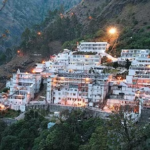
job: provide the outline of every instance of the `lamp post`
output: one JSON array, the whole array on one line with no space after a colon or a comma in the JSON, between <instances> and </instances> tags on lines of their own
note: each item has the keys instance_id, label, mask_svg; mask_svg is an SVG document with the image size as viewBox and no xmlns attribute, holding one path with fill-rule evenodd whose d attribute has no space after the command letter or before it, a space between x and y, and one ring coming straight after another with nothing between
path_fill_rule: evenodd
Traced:
<instances>
[{"instance_id":1,"label":"lamp post","mask_svg":"<svg viewBox=\"0 0 150 150\"><path fill-rule=\"evenodd\" d=\"M111 27L108 31L109 35L111 35L111 37L115 37L116 35L116 38L114 42L113 43L112 50L111 48L110 53L114 48L114 47L117 42L118 38L119 37L118 32L116 27Z\"/></svg>"}]
</instances>

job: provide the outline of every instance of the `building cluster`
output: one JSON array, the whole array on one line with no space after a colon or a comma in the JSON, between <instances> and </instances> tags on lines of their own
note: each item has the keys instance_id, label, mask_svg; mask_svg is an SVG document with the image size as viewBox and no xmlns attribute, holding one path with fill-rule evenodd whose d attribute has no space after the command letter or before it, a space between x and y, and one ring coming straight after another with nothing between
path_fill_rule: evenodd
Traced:
<instances>
[{"instance_id":1,"label":"building cluster","mask_svg":"<svg viewBox=\"0 0 150 150\"><path fill-rule=\"evenodd\" d=\"M18 68L18 70L16 74L13 74L12 78L6 83L6 87L9 88L9 94L4 94L4 95L0 97L0 103L5 105L10 106L11 109L25 111L25 105L29 103L32 99L34 99L36 93L40 92L39 91L42 79L41 75L39 74L23 73L22 74Z\"/></svg>"},{"instance_id":2,"label":"building cluster","mask_svg":"<svg viewBox=\"0 0 150 150\"><path fill-rule=\"evenodd\" d=\"M36 67L32 71L32 73L21 73L19 69L7 83L6 85L9 89L9 93L7 94L0 95L0 103L5 105L9 105L13 109L18 110L25 111L26 105L32 101L36 101L35 95L39 93L42 83L46 83L45 102L48 103L78 107L95 107L102 110L106 112L110 112L118 110L121 108L129 111L136 116L140 114L143 107L150 107L150 60L149 56L150 50L138 49L134 49L122 50L120 59L119 57L117 62L125 62L127 59L132 62L125 80L119 79L118 81L113 74L108 73L104 73L105 68L106 69L110 70L114 68L101 65L101 57L109 55L105 52L109 45L105 42L82 42L77 46L78 50L76 51L71 51L67 49L60 53L56 55L51 56L50 61L44 61L41 63L37 63ZM112 61L117 59L112 57Z\"/></svg>"}]
</instances>

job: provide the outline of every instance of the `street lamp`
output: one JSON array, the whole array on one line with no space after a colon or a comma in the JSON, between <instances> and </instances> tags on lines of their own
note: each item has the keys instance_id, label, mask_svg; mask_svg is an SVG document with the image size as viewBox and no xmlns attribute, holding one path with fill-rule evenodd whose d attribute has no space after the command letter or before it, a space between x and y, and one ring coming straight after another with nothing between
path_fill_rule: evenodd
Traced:
<instances>
[{"instance_id":1,"label":"street lamp","mask_svg":"<svg viewBox=\"0 0 150 150\"><path fill-rule=\"evenodd\" d=\"M40 37L41 33L40 30L38 33L37 31L37 35L39 35Z\"/></svg>"},{"instance_id":2,"label":"street lamp","mask_svg":"<svg viewBox=\"0 0 150 150\"><path fill-rule=\"evenodd\" d=\"M117 29L114 27L113 27L109 29L109 34L114 35L116 32L117 34Z\"/></svg>"},{"instance_id":3,"label":"street lamp","mask_svg":"<svg viewBox=\"0 0 150 150\"><path fill-rule=\"evenodd\" d=\"M110 52L114 49L114 47L116 44L119 36L118 31L116 27L112 27L108 29L108 34L112 36L109 38L115 39L112 41L114 41L111 49Z\"/></svg>"}]
</instances>

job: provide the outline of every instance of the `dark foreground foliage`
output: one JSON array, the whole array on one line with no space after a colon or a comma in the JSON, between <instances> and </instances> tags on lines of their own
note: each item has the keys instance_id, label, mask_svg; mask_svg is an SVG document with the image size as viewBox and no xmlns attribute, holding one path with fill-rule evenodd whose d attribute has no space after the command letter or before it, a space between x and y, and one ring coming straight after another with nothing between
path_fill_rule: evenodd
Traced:
<instances>
[{"instance_id":1,"label":"dark foreground foliage","mask_svg":"<svg viewBox=\"0 0 150 150\"><path fill-rule=\"evenodd\" d=\"M66 110L65 114L64 114L67 119L63 120L59 117L59 122L55 124L51 129L47 129L47 125L48 121L37 112L35 111L26 112L25 119L17 123L7 127L4 122L0 122L0 150L60 150L150 150L150 125L141 126L134 124L130 118L123 119L123 114L121 113L116 114L111 117L110 120L104 120L97 118L92 118L87 115L87 112L75 111L69 114Z\"/></svg>"}]
</instances>

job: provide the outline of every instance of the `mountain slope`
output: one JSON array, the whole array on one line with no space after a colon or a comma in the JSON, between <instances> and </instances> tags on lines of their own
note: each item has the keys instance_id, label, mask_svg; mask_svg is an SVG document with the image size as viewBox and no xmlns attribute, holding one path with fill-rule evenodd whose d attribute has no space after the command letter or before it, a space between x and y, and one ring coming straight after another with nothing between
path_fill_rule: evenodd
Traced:
<instances>
[{"instance_id":1,"label":"mountain slope","mask_svg":"<svg viewBox=\"0 0 150 150\"><path fill-rule=\"evenodd\" d=\"M49 10L53 10L57 8L60 8L61 5L63 5L65 10L69 9L80 2L80 0L35 0L8 0L5 7L4 7L2 11L0 11L0 34L3 36L0 36L1 37L3 37L0 44L0 50L3 46L3 48L11 46L15 43L15 44L19 42L21 33L23 32L26 27L31 28L33 25L38 24L43 21L48 13ZM3 1L4 0L0 0L0 6L2 5ZM3 39L4 37L4 41Z\"/></svg>"},{"instance_id":2,"label":"mountain slope","mask_svg":"<svg viewBox=\"0 0 150 150\"><path fill-rule=\"evenodd\" d=\"M127 23L125 24L131 27L133 25L133 21L137 21L140 23L135 27L141 27L140 25L144 26L143 25L143 23L146 22L148 23L150 21L149 17L150 17L149 9L150 5L150 1L148 0L104 0L98 1L100 0L85 0L76 7L70 10L69 13L70 13L74 12L77 16L80 22L86 27L89 23L89 22L94 21L96 22L97 28L102 27L105 25L107 25L106 23L110 24L115 23L113 24L118 24L118 22L122 24L123 23ZM88 18L91 16L93 18Z\"/></svg>"},{"instance_id":3,"label":"mountain slope","mask_svg":"<svg viewBox=\"0 0 150 150\"><path fill-rule=\"evenodd\" d=\"M121 47L122 48L149 48L150 46L150 35L149 37L150 29L150 1L148 0L100 0L102 1L96 0L85 0L77 6L77 7L70 10L68 14L72 12L76 14L79 21L79 22L83 24L82 35L88 34L93 35L93 39L90 40L92 40L99 41L104 39L108 41L109 41L109 36L107 32L109 27L113 26L117 28L118 30L118 35L116 36L118 43L116 43L115 47L117 51L117 55L119 55ZM94 35L98 33L99 36L94 37L96 36ZM110 43L112 44L115 42L113 41ZM104 33L102 34L99 35L99 33Z\"/></svg>"}]
</instances>

